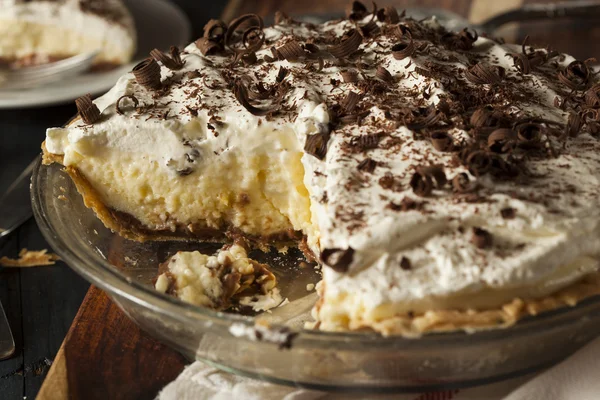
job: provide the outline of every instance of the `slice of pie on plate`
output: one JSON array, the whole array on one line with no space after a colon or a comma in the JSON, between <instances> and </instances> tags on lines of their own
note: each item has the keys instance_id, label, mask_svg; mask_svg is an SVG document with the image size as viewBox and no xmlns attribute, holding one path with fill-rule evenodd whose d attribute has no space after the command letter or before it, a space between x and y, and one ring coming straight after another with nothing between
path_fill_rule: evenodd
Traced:
<instances>
[{"instance_id":1,"label":"slice of pie on plate","mask_svg":"<svg viewBox=\"0 0 600 400\"><path fill-rule=\"evenodd\" d=\"M279 13L276 26L265 28L258 16L246 15L228 24L211 20L203 37L180 53L175 48L170 55L157 52L119 80L110 92L94 101L79 98L80 117L64 128L49 128L45 144L45 161L64 164L86 202L110 229L136 241L168 238L243 239L262 245L297 243L307 256L323 264L323 279L318 288L320 298L314 309L315 327L326 330L375 330L385 334L417 335L434 331L483 329L509 326L522 317L574 303L600 292L597 267L600 254L600 161L598 80L586 63L546 49L505 45L467 29L448 33L434 18L418 22L385 8L372 15L359 7L346 19L318 25L299 23Z\"/></svg>"},{"instance_id":2,"label":"slice of pie on plate","mask_svg":"<svg viewBox=\"0 0 600 400\"><path fill-rule=\"evenodd\" d=\"M133 20L125 5L119 0L0 0L0 65L4 64L16 67L41 64L66 58L80 54L101 51L94 63L95 69L108 68L127 63L132 59L136 46L136 35Z\"/></svg>"}]
</instances>

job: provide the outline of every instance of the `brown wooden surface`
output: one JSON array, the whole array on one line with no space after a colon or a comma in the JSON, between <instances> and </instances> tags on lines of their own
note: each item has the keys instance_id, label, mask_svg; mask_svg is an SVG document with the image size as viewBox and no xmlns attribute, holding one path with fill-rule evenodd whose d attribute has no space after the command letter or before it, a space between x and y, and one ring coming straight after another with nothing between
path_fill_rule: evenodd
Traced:
<instances>
[{"instance_id":1,"label":"brown wooden surface","mask_svg":"<svg viewBox=\"0 0 600 400\"><path fill-rule=\"evenodd\" d=\"M98 288L92 287L87 294L68 334L38 395L39 400L83 399L153 399L160 389L177 377L186 364L186 360L179 354L147 336Z\"/></svg>"},{"instance_id":2,"label":"brown wooden surface","mask_svg":"<svg viewBox=\"0 0 600 400\"><path fill-rule=\"evenodd\" d=\"M153 399L158 391L178 375L185 365L185 360L176 353L143 334L99 289L91 287L38 396L40 400L68 399ZM292 15L311 14L327 14L343 10L349 2L345 0L230 0L222 16L226 21L242 13L255 12L267 17L279 9ZM600 36L600 30L584 30L584 40L577 38L585 24L577 24L579 29L570 29L574 24L570 22L553 29L546 24L529 29L519 28L514 40L531 33L533 43L555 43L555 48L562 51L569 51L583 58L592 57L597 50L598 42L591 39ZM499 12L527 3L540 2L536 0L499 0L494 2L490 0L378 0L378 6L393 4L400 8L415 6L427 6L447 8L473 21L479 22Z\"/></svg>"}]
</instances>

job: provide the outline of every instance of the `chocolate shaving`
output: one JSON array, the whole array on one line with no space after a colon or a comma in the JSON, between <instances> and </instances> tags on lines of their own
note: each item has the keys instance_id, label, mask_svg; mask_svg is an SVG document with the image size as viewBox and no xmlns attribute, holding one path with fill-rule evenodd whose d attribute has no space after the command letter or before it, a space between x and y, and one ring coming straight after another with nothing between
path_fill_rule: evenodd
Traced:
<instances>
[{"instance_id":1,"label":"chocolate shaving","mask_svg":"<svg viewBox=\"0 0 600 400\"><path fill-rule=\"evenodd\" d=\"M461 32L457 33L453 33L449 32L444 34L441 39L441 41L445 46L451 50L458 50L467 51L472 48L474 43L478 38L477 32L468 28L464 28Z\"/></svg>"},{"instance_id":2,"label":"chocolate shaving","mask_svg":"<svg viewBox=\"0 0 600 400\"><path fill-rule=\"evenodd\" d=\"M388 83L393 82L394 79L392 75L387 69L382 66L378 66L376 73L376 77L382 81L386 82Z\"/></svg>"},{"instance_id":3,"label":"chocolate shaving","mask_svg":"<svg viewBox=\"0 0 600 400\"><path fill-rule=\"evenodd\" d=\"M366 158L358 164L358 170L370 173L373 173L376 168L378 164L377 162L370 158Z\"/></svg>"},{"instance_id":4,"label":"chocolate shaving","mask_svg":"<svg viewBox=\"0 0 600 400\"><path fill-rule=\"evenodd\" d=\"M228 28L226 23L221 20L211 19L204 27L203 33L203 37L216 43L222 43Z\"/></svg>"},{"instance_id":5,"label":"chocolate shaving","mask_svg":"<svg viewBox=\"0 0 600 400\"><path fill-rule=\"evenodd\" d=\"M262 109L252 105L250 102L250 99L247 87L243 83L237 82L234 88L234 94L239 103L244 107L247 111L256 116L263 116L278 111L279 107L274 107L270 109Z\"/></svg>"},{"instance_id":6,"label":"chocolate shaving","mask_svg":"<svg viewBox=\"0 0 600 400\"><path fill-rule=\"evenodd\" d=\"M357 21L361 20L366 17L369 13L369 12L367 8L362 2L358 1L353 1L347 12L347 18L353 21Z\"/></svg>"},{"instance_id":7,"label":"chocolate shaving","mask_svg":"<svg viewBox=\"0 0 600 400\"><path fill-rule=\"evenodd\" d=\"M204 56L208 56L216 54L222 50L223 46L217 42L204 37L195 41L196 46L201 52Z\"/></svg>"},{"instance_id":8,"label":"chocolate shaving","mask_svg":"<svg viewBox=\"0 0 600 400\"><path fill-rule=\"evenodd\" d=\"M159 64L152 58L148 58L135 66L132 71L138 83L146 88L155 90L160 89L162 85L161 80L161 70Z\"/></svg>"},{"instance_id":9,"label":"chocolate shaving","mask_svg":"<svg viewBox=\"0 0 600 400\"><path fill-rule=\"evenodd\" d=\"M323 263L331 268L335 271L341 273L347 272L349 268L353 261L354 255L354 249L350 247L346 249L334 248L329 249L329 248L324 249L321 254L321 259Z\"/></svg>"},{"instance_id":10,"label":"chocolate shaving","mask_svg":"<svg viewBox=\"0 0 600 400\"><path fill-rule=\"evenodd\" d=\"M539 148L542 144L542 136L545 129L543 125L535 122L524 122L522 123L516 123L514 128L517 133L517 139L519 147L526 148Z\"/></svg>"},{"instance_id":11,"label":"chocolate shaving","mask_svg":"<svg viewBox=\"0 0 600 400\"><path fill-rule=\"evenodd\" d=\"M336 45L328 47L328 50L333 56L339 59L342 59L347 57L354 53L359 47L362 42L363 38L357 29L352 29L345 33L340 43Z\"/></svg>"},{"instance_id":12,"label":"chocolate shaving","mask_svg":"<svg viewBox=\"0 0 600 400\"><path fill-rule=\"evenodd\" d=\"M374 37L378 35L381 31L380 27L377 24L373 19L366 24L360 27L360 30L364 37Z\"/></svg>"},{"instance_id":13,"label":"chocolate shaving","mask_svg":"<svg viewBox=\"0 0 600 400\"><path fill-rule=\"evenodd\" d=\"M472 232L471 242L477 247L481 249L487 248L492 246L493 242L493 238L491 234L487 231L481 228L477 227L473 227Z\"/></svg>"},{"instance_id":14,"label":"chocolate shaving","mask_svg":"<svg viewBox=\"0 0 600 400\"><path fill-rule=\"evenodd\" d=\"M582 62L578 60L572 62L567 66L565 70L561 71L558 75L558 79L570 89L573 90L580 90L584 88L587 84L589 80L591 73L588 63L596 60L594 59L589 59Z\"/></svg>"},{"instance_id":15,"label":"chocolate shaving","mask_svg":"<svg viewBox=\"0 0 600 400\"><path fill-rule=\"evenodd\" d=\"M411 270L412 268L411 262L410 261L407 257L403 256L400 262L400 265L401 269L406 270Z\"/></svg>"},{"instance_id":16,"label":"chocolate shaving","mask_svg":"<svg viewBox=\"0 0 600 400\"><path fill-rule=\"evenodd\" d=\"M392 6L386 6L378 11L377 14L377 19L382 22L385 22L389 24L395 24L399 22L400 20L398 13L396 8Z\"/></svg>"},{"instance_id":17,"label":"chocolate shaving","mask_svg":"<svg viewBox=\"0 0 600 400\"><path fill-rule=\"evenodd\" d=\"M502 218L507 219L511 219L515 218L516 214L516 210L514 208L508 207L506 208L504 208L500 211L501 213Z\"/></svg>"},{"instance_id":18,"label":"chocolate shaving","mask_svg":"<svg viewBox=\"0 0 600 400\"><path fill-rule=\"evenodd\" d=\"M469 153L465 161L466 166L471 174L477 177L484 175L490 171L492 167L492 158L491 154L485 151L477 150Z\"/></svg>"},{"instance_id":19,"label":"chocolate shaving","mask_svg":"<svg viewBox=\"0 0 600 400\"><path fill-rule=\"evenodd\" d=\"M581 114L577 113L570 113L568 119L566 127L566 132L567 136L571 137L575 137L579 134L584 122Z\"/></svg>"},{"instance_id":20,"label":"chocolate shaving","mask_svg":"<svg viewBox=\"0 0 600 400\"><path fill-rule=\"evenodd\" d=\"M279 70L277 75L276 80L277 83L281 83L286 77L288 75L289 71L288 69L282 66Z\"/></svg>"},{"instance_id":21,"label":"chocolate shaving","mask_svg":"<svg viewBox=\"0 0 600 400\"><path fill-rule=\"evenodd\" d=\"M291 62L296 61L304 57L305 53L304 49L300 45L297 41L293 40L278 48L277 50L281 57Z\"/></svg>"},{"instance_id":22,"label":"chocolate shaving","mask_svg":"<svg viewBox=\"0 0 600 400\"><path fill-rule=\"evenodd\" d=\"M346 70L340 72L342 79L345 83L354 83L358 81L358 73L354 70Z\"/></svg>"},{"instance_id":23,"label":"chocolate shaving","mask_svg":"<svg viewBox=\"0 0 600 400\"><path fill-rule=\"evenodd\" d=\"M256 14L245 14L233 20L229 25L224 37L224 42L225 46L233 51L236 55L233 62L234 63L242 59L242 56L253 53L259 50L265 42L264 30L264 23L261 17ZM244 47L242 48L233 46L239 41L239 38L236 39L236 34L240 29L244 29L241 39Z\"/></svg>"},{"instance_id":24,"label":"chocolate shaving","mask_svg":"<svg viewBox=\"0 0 600 400\"><path fill-rule=\"evenodd\" d=\"M523 74L529 74L531 71L531 64L529 58L526 54L520 53L515 53L511 54L516 69Z\"/></svg>"},{"instance_id":25,"label":"chocolate shaving","mask_svg":"<svg viewBox=\"0 0 600 400\"><path fill-rule=\"evenodd\" d=\"M436 184L436 188L440 189L444 187L447 182L447 178L442 165L433 165L429 166L421 166L417 168L417 172L422 175L427 175L434 179Z\"/></svg>"},{"instance_id":26,"label":"chocolate shaving","mask_svg":"<svg viewBox=\"0 0 600 400\"><path fill-rule=\"evenodd\" d=\"M360 100L360 96L356 92L350 91L342 101L340 104L343 109L348 113L352 113L358 104Z\"/></svg>"},{"instance_id":27,"label":"chocolate shaving","mask_svg":"<svg viewBox=\"0 0 600 400\"><path fill-rule=\"evenodd\" d=\"M502 112L495 110L489 106L485 106L478 109L471 115L470 121L471 125L477 128L484 127L489 127L499 125L505 115Z\"/></svg>"},{"instance_id":28,"label":"chocolate shaving","mask_svg":"<svg viewBox=\"0 0 600 400\"><path fill-rule=\"evenodd\" d=\"M381 139L382 135L378 133L373 134L369 134L356 136L351 139L351 146L356 147L362 151L364 151L377 148Z\"/></svg>"},{"instance_id":29,"label":"chocolate shaving","mask_svg":"<svg viewBox=\"0 0 600 400\"><path fill-rule=\"evenodd\" d=\"M137 98L133 95L123 95L117 100L116 105L116 112L120 115L124 115L124 112L121 106L121 102L126 99L129 99L133 101L133 105L135 109L139 106L139 102Z\"/></svg>"},{"instance_id":30,"label":"chocolate shaving","mask_svg":"<svg viewBox=\"0 0 600 400\"><path fill-rule=\"evenodd\" d=\"M502 128L494 130L489 136L487 143L489 150L495 153L506 153L512 150L516 145L516 136L515 132L510 129L506 128Z\"/></svg>"},{"instance_id":31,"label":"chocolate shaving","mask_svg":"<svg viewBox=\"0 0 600 400\"><path fill-rule=\"evenodd\" d=\"M320 160L324 160L327 152L327 146L329 139L329 134L324 132L311 135L307 135L305 143L304 150L306 153L310 154Z\"/></svg>"},{"instance_id":32,"label":"chocolate shaving","mask_svg":"<svg viewBox=\"0 0 600 400\"><path fill-rule=\"evenodd\" d=\"M85 124L93 124L99 120L101 116L101 113L97 106L93 103L90 94L87 94L83 96L76 99L75 101L78 112L81 118Z\"/></svg>"},{"instance_id":33,"label":"chocolate shaving","mask_svg":"<svg viewBox=\"0 0 600 400\"><path fill-rule=\"evenodd\" d=\"M391 49L393 57L397 60L401 60L412 56L416 50L412 37L413 36L409 36L409 40L395 44Z\"/></svg>"},{"instance_id":34,"label":"chocolate shaving","mask_svg":"<svg viewBox=\"0 0 600 400\"><path fill-rule=\"evenodd\" d=\"M453 177L452 182L452 186L454 191L458 193L467 193L473 191L475 185L471 183L468 174L463 172L458 174Z\"/></svg>"},{"instance_id":35,"label":"chocolate shaving","mask_svg":"<svg viewBox=\"0 0 600 400\"><path fill-rule=\"evenodd\" d=\"M501 82L505 74L504 68L496 66L497 67L493 67L488 64L481 63L477 63L465 71L465 77L470 81L475 84L496 84Z\"/></svg>"},{"instance_id":36,"label":"chocolate shaving","mask_svg":"<svg viewBox=\"0 0 600 400\"><path fill-rule=\"evenodd\" d=\"M181 69L184 65L184 63L181 58L180 53L178 48L172 45L170 51L171 56L168 56L164 53L158 49L154 49L150 52L150 56L156 60L157 62L161 62L164 66L172 70L177 70Z\"/></svg>"},{"instance_id":37,"label":"chocolate shaving","mask_svg":"<svg viewBox=\"0 0 600 400\"><path fill-rule=\"evenodd\" d=\"M413 175L410 181L410 185L412 189L415 194L421 197L425 197L430 195L432 191L434 186L432 177L428 174L423 174L417 170Z\"/></svg>"},{"instance_id":38,"label":"chocolate shaving","mask_svg":"<svg viewBox=\"0 0 600 400\"><path fill-rule=\"evenodd\" d=\"M599 107L600 107L600 96L599 98L600 90L600 84L598 84L593 86L585 92L585 101L587 105L594 108Z\"/></svg>"},{"instance_id":39,"label":"chocolate shaving","mask_svg":"<svg viewBox=\"0 0 600 400\"><path fill-rule=\"evenodd\" d=\"M435 149L442 152L450 151L453 146L453 141L451 136L447 132L440 131L431 133L430 138L432 144Z\"/></svg>"}]
</instances>

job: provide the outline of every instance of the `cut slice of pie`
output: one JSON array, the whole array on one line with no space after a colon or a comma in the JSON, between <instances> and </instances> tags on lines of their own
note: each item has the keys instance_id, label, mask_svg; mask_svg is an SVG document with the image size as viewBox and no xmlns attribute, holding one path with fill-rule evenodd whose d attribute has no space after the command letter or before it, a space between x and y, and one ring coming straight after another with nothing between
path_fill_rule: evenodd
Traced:
<instances>
[{"instance_id":1,"label":"cut slice of pie","mask_svg":"<svg viewBox=\"0 0 600 400\"><path fill-rule=\"evenodd\" d=\"M89 52L101 51L94 63L96 69L113 67L129 62L133 57L136 46L136 35L133 20L124 4L119 0L0 0L0 64L10 65L16 67L34 65L54 61Z\"/></svg>"},{"instance_id":2,"label":"cut slice of pie","mask_svg":"<svg viewBox=\"0 0 600 400\"><path fill-rule=\"evenodd\" d=\"M425 332L510 326L521 317L570 304L599 293L600 219L597 197L600 192L599 82L586 63L548 50L502 44L467 29L449 33L432 18L421 22L398 15L389 7L370 15L358 6L348 19L318 25L299 23L279 13L276 26L264 29L261 18L249 14L230 23L210 21L203 37L180 53L156 53L121 79L111 91L93 102L88 97L77 101L81 117L64 128L48 129L44 159L64 164L86 201L109 228L131 239L146 240L169 237L215 239L243 237L262 245L281 245L292 240L324 266L319 300L314 309L315 326L325 330L373 329L386 334L418 335Z\"/></svg>"}]
</instances>

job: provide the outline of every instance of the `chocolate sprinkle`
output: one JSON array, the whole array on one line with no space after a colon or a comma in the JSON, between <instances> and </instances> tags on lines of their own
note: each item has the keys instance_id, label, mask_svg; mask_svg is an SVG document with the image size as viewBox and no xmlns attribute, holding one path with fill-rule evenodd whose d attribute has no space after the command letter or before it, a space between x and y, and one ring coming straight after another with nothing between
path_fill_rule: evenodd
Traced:
<instances>
[{"instance_id":1,"label":"chocolate sprinkle","mask_svg":"<svg viewBox=\"0 0 600 400\"><path fill-rule=\"evenodd\" d=\"M456 175L452 180L452 186L454 191L458 193L466 193L470 192L474 189L474 185L470 181L469 175L463 172Z\"/></svg>"},{"instance_id":2,"label":"chocolate sprinkle","mask_svg":"<svg viewBox=\"0 0 600 400\"><path fill-rule=\"evenodd\" d=\"M335 271L341 273L347 272L349 268L353 261L354 252L355 252L353 248L349 247L346 249L333 248L331 249L324 249L321 254L321 259L323 263L331 268Z\"/></svg>"},{"instance_id":3,"label":"chocolate sprinkle","mask_svg":"<svg viewBox=\"0 0 600 400\"><path fill-rule=\"evenodd\" d=\"M410 270L412 269L412 265L410 259L406 258L408 257L403 256L400 262L400 265L401 269L406 270Z\"/></svg>"},{"instance_id":4,"label":"chocolate sprinkle","mask_svg":"<svg viewBox=\"0 0 600 400\"><path fill-rule=\"evenodd\" d=\"M81 97L80 97L75 100L76 106L79 114L84 123L89 125L93 124L99 120L101 116L101 113L97 106L93 103L90 94L87 94Z\"/></svg>"}]
</instances>

